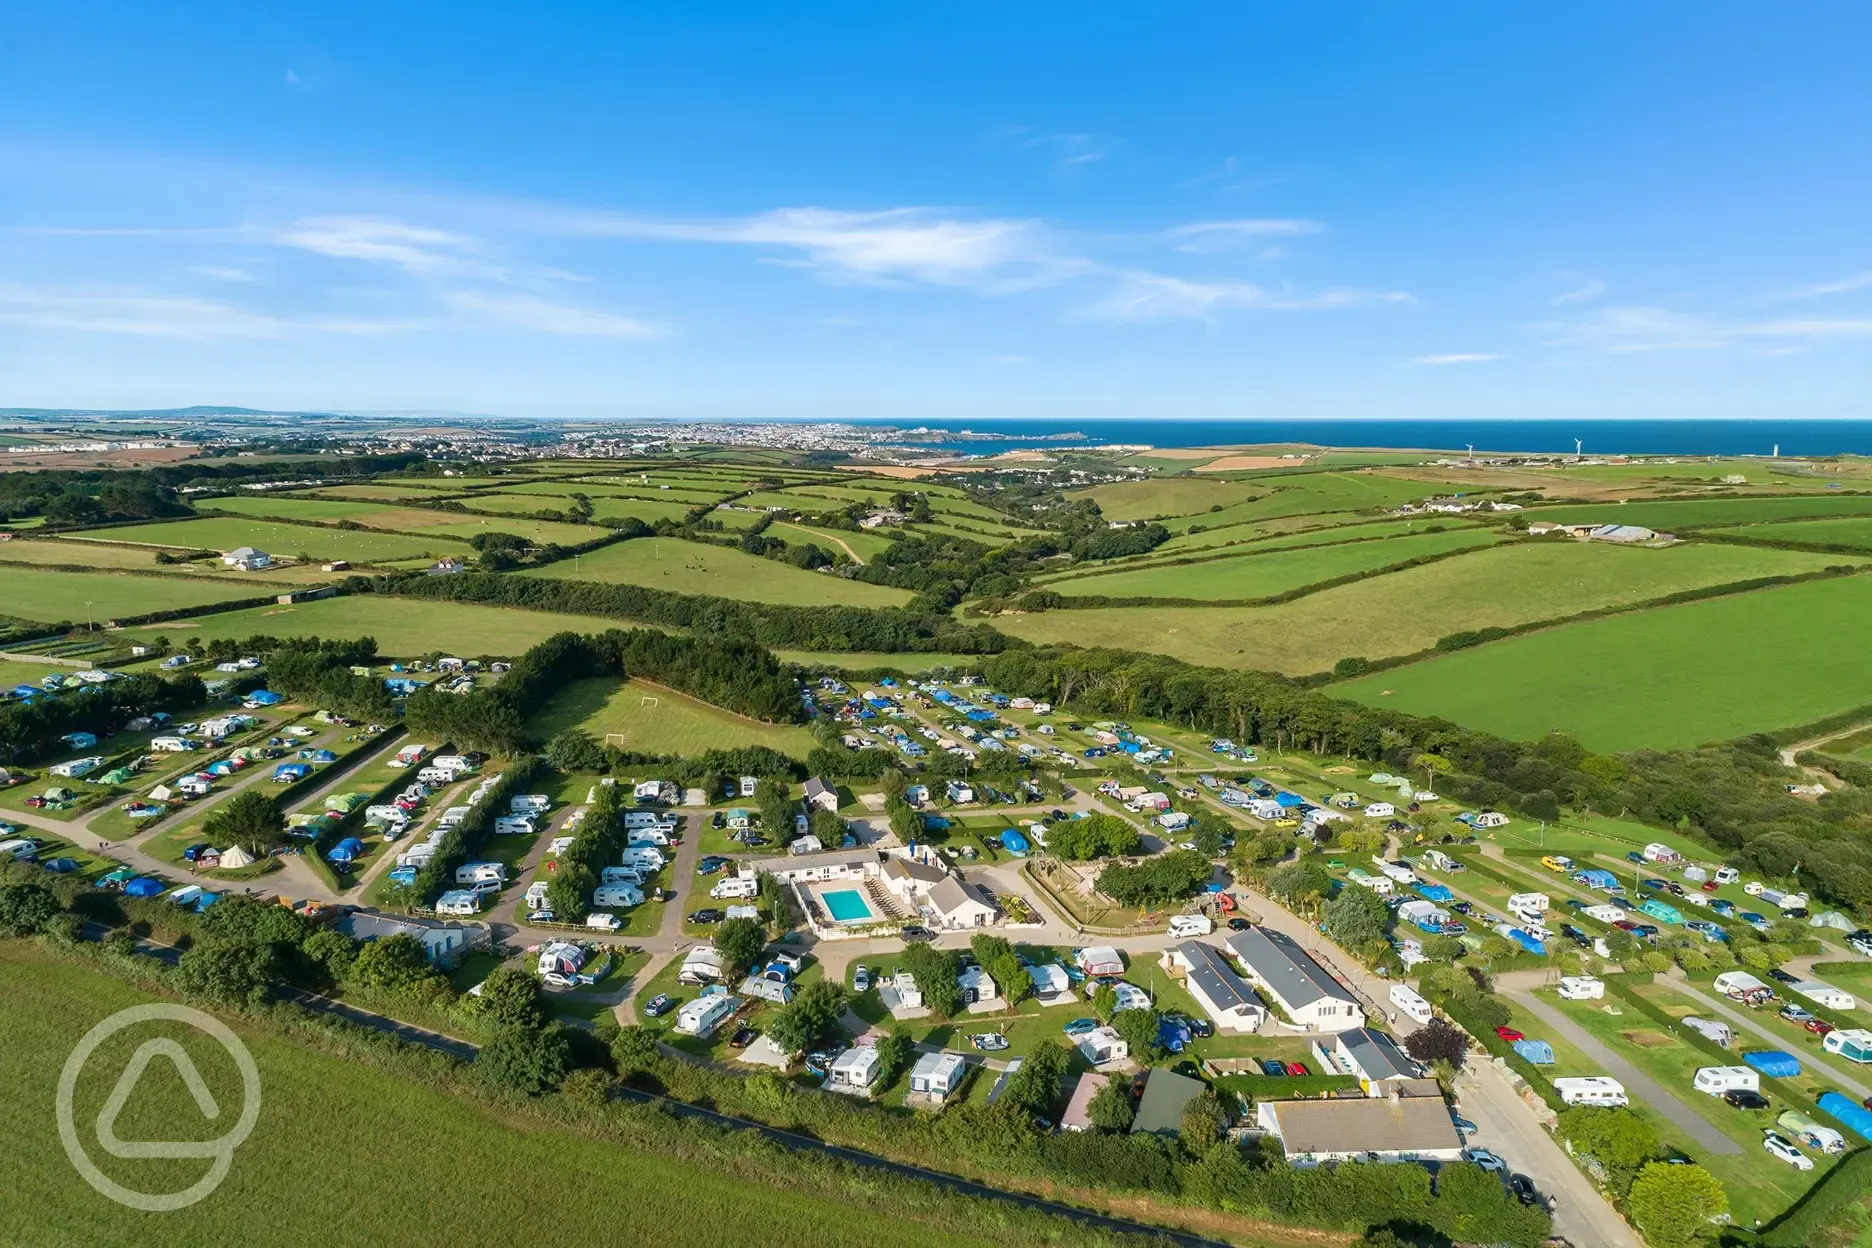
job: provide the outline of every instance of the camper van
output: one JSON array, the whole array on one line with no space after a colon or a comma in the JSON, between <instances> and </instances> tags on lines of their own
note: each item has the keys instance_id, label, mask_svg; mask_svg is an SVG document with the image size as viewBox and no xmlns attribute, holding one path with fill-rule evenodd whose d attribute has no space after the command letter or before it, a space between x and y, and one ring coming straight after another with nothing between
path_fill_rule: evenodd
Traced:
<instances>
[{"instance_id":1,"label":"camper van","mask_svg":"<svg viewBox=\"0 0 1872 1248\"><path fill-rule=\"evenodd\" d=\"M597 911L587 914L585 926L589 929L615 932L622 927L622 921L614 914L607 911Z\"/></svg>"},{"instance_id":2,"label":"camper van","mask_svg":"<svg viewBox=\"0 0 1872 1248\"><path fill-rule=\"evenodd\" d=\"M1566 1104L1616 1108L1628 1106L1628 1097L1622 1084L1615 1079L1605 1076L1586 1076L1582 1077L1561 1077L1553 1080L1554 1089Z\"/></svg>"},{"instance_id":3,"label":"camper van","mask_svg":"<svg viewBox=\"0 0 1872 1248\"><path fill-rule=\"evenodd\" d=\"M513 814L524 815L536 815L546 813L551 807L551 800L548 796L540 794L527 794L513 796L510 801L510 810Z\"/></svg>"},{"instance_id":4,"label":"camper van","mask_svg":"<svg viewBox=\"0 0 1872 1248\"><path fill-rule=\"evenodd\" d=\"M753 876L723 879L711 888L709 896L715 899L744 899L758 896L760 889L758 878Z\"/></svg>"},{"instance_id":5,"label":"camper van","mask_svg":"<svg viewBox=\"0 0 1872 1248\"><path fill-rule=\"evenodd\" d=\"M1573 1000L1593 1000L1602 999L1606 993L1603 981L1591 976L1562 976L1557 994L1564 999Z\"/></svg>"},{"instance_id":6,"label":"camper van","mask_svg":"<svg viewBox=\"0 0 1872 1248\"><path fill-rule=\"evenodd\" d=\"M1693 1078L1693 1085L1696 1090L1711 1096L1720 1096L1733 1090L1760 1091L1760 1074L1752 1068L1744 1065L1702 1067L1697 1070Z\"/></svg>"},{"instance_id":7,"label":"camper van","mask_svg":"<svg viewBox=\"0 0 1872 1248\"><path fill-rule=\"evenodd\" d=\"M1211 934L1214 929L1214 922L1209 916L1197 914L1177 914L1169 920L1168 935L1174 938L1184 939Z\"/></svg>"},{"instance_id":8,"label":"camper van","mask_svg":"<svg viewBox=\"0 0 1872 1248\"><path fill-rule=\"evenodd\" d=\"M628 908L642 904L644 896L640 887L626 883L601 885L592 892L592 907L603 909L610 908Z\"/></svg>"},{"instance_id":9,"label":"camper van","mask_svg":"<svg viewBox=\"0 0 1872 1248\"><path fill-rule=\"evenodd\" d=\"M1398 1011L1420 1024L1426 1024L1433 1020L1434 1013L1428 1001L1406 984L1392 984L1389 990L1389 1000Z\"/></svg>"},{"instance_id":10,"label":"camper van","mask_svg":"<svg viewBox=\"0 0 1872 1248\"><path fill-rule=\"evenodd\" d=\"M484 883L504 883L507 877L507 868L504 863L494 862L470 862L458 866L455 873L455 883L463 885L470 885Z\"/></svg>"}]
</instances>

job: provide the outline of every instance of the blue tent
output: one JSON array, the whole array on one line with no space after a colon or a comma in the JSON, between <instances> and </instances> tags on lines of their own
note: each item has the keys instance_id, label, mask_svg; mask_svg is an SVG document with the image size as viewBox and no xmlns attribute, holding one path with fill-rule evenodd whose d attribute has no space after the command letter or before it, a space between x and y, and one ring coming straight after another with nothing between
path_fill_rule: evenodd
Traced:
<instances>
[{"instance_id":1,"label":"blue tent","mask_svg":"<svg viewBox=\"0 0 1872 1248\"><path fill-rule=\"evenodd\" d=\"M166 888L164 882L154 877L144 876L129 880L124 886L123 891L127 896L140 897L151 897L161 894Z\"/></svg>"},{"instance_id":2,"label":"blue tent","mask_svg":"<svg viewBox=\"0 0 1872 1248\"><path fill-rule=\"evenodd\" d=\"M1872 1113L1839 1092L1829 1091L1819 1096L1818 1105L1820 1109L1863 1138L1872 1141Z\"/></svg>"},{"instance_id":3,"label":"blue tent","mask_svg":"<svg viewBox=\"0 0 1872 1248\"><path fill-rule=\"evenodd\" d=\"M65 874L76 870L80 865L77 860L65 857L61 857L45 861L41 865L45 870L58 874Z\"/></svg>"},{"instance_id":4,"label":"blue tent","mask_svg":"<svg viewBox=\"0 0 1872 1248\"><path fill-rule=\"evenodd\" d=\"M1524 951L1537 955L1544 955L1545 951L1544 944L1529 933L1519 928L1512 927L1501 934L1521 947Z\"/></svg>"},{"instance_id":5,"label":"blue tent","mask_svg":"<svg viewBox=\"0 0 1872 1248\"><path fill-rule=\"evenodd\" d=\"M284 695L268 690L256 690L249 694L247 700L258 705L267 706L276 705L284 701Z\"/></svg>"},{"instance_id":6,"label":"blue tent","mask_svg":"<svg viewBox=\"0 0 1872 1248\"><path fill-rule=\"evenodd\" d=\"M222 895L218 893L203 891L195 902L194 907L197 913L202 912L217 902Z\"/></svg>"},{"instance_id":7,"label":"blue tent","mask_svg":"<svg viewBox=\"0 0 1872 1248\"><path fill-rule=\"evenodd\" d=\"M1287 791L1276 792L1274 799L1277 805L1285 809L1289 809L1306 804L1304 799L1301 795Z\"/></svg>"},{"instance_id":8,"label":"blue tent","mask_svg":"<svg viewBox=\"0 0 1872 1248\"><path fill-rule=\"evenodd\" d=\"M336 761L335 753L327 749L315 749L301 752L300 757L314 763L327 764Z\"/></svg>"},{"instance_id":9,"label":"blue tent","mask_svg":"<svg viewBox=\"0 0 1872 1248\"><path fill-rule=\"evenodd\" d=\"M1188 1024L1177 1020L1167 1015L1160 1016L1158 1041L1161 1047L1173 1053L1180 1053L1192 1041L1192 1033Z\"/></svg>"},{"instance_id":10,"label":"blue tent","mask_svg":"<svg viewBox=\"0 0 1872 1248\"><path fill-rule=\"evenodd\" d=\"M1000 840L1002 847L1010 853L1018 856L1028 854L1030 845L1024 835L1017 830L1010 829L1000 833Z\"/></svg>"},{"instance_id":11,"label":"blue tent","mask_svg":"<svg viewBox=\"0 0 1872 1248\"><path fill-rule=\"evenodd\" d=\"M1744 1062L1762 1074L1773 1078L1790 1078L1800 1075L1802 1068L1799 1059L1788 1052L1777 1050L1748 1051L1742 1054Z\"/></svg>"},{"instance_id":12,"label":"blue tent","mask_svg":"<svg viewBox=\"0 0 1872 1248\"><path fill-rule=\"evenodd\" d=\"M308 764L300 763L285 763L275 767L272 779L277 782L290 782L302 779L310 774L311 769Z\"/></svg>"},{"instance_id":13,"label":"blue tent","mask_svg":"<svg viewBox=\"0 0 1872 1248\"><path fill-rule=\"evenodd\" d=\"M416 880L418 873L417 867L409 866L394 868L388 875L388 879L394 884L410 884Z\"/></svg>"},{"instance_id":14,"label":"blue tent","mask_svg":"<svg viewBox=\"0 0 1872 1248\"><path fill-rule=\"evenodd\" d=\"M363 851L363 846L360 840L354 837L347 837L342 840L327 853L328 860L337 863L349 863Z\"/></svg>"},{"instance_id":15,"label":"blue tent","mask_svg":"<svg viewBox=\"0 0 1872 1248\"><path fill-rule=\"evenodd\" d=\"M1618 884L1617 877L1610 871L1602 869L1590 869L1577 872L1572 879L1593 889L1608 890L1615 888Z\"/></svg>"},{"instance_id":16,"label":"blue tent","mask_svg":"<svg viewBox=\"0 0 1872 1248\"><path fill-rule=\"evenodd\" d=\"M1545 1041L1533 1039L1524 1039L1513 1043L1512 1048L1524 1059L1533 1065L1550 1065L1555 1063L1555 1054L1550 1044Z\"/></svg>"},{"instance_id":17,"label":"blue tent","mask_svg":"<svg viewBox=\"0 0 1872 1248\"><path fill-rule=\"evenodd\" d=\"M1453 899L1453 893L1448 887L1438 884L1425 882L1417 885L1415 890L1421 897L1434 902L1447 902Z\"/></svg>"}]
</instances>

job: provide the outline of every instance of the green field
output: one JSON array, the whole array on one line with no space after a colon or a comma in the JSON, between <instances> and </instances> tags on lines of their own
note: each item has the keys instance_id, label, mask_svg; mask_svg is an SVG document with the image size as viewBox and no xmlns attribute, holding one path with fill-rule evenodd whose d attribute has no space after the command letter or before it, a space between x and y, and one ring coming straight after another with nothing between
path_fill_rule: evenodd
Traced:
<instances>
[{"instance_id":1,"label":"green field","mask_svg":"<svg viewBox=\"0 0 1872 1248\"><path fill-rule=\"evenodd\" d=\"M245 494L235 496L205 499L198 503L198 510L239 516L332 522L343 520L362 520L367 515L385 510L382 502L334 500L283 495Z\"/></svg>"},{"instance_id":2,"label":"green field","mask_svg":"<svg viewBox=\"0 0 1872 1248\"><path fill-rule=\"evenodd\" d=\"M1148 597L1230 600L1270 597L1307 585L1430 556L1491 545L1500 539L1494 532L1473 529L1242 556L1181 565L1166 565L1054 582L1047 587L1067 596Z\"/></svg>"},{"instance_id":3,"label":"green field","mask_svg":"<svg viewBox=\"0 0 1872 1248\"><path fill-rule=\"evenodd\" d=\"M1275 606L1240 608L1103 608L996 617L995 628L1042 643L1058 642L1160 652L1195 663L1304 674L1329 670L1343 656L1374 658L1415 653L1456 632L1556 618L1587 610L1648 600L1683 590L1764 576L1808 572L1846 561L1848 557L1693 543L1662 550L1626 549L1591 543L1529 541L1488 549L1339 587Z\"/></svg>"},{"instance_id":4,"label":"green field","mask_svg":"<svg viewBox=\"0 0 1872 1248\"><path fill-rule=\"evenodd\" d=\"M1262 535L1262 526L1241 526L1174 538L1147 556L1113 562L1113 567L1157 563L1166 559L1217 553L1224 547L1245 554L1373 538L1403 536L1428 532L1450 531L1474 527L1474 522L1446 517L1375 521L1349 514L1342 518L1351 522L1328 526L1309 526Z\"/></svg>"},{"instance_id":5,"label":"green field","mask_svg":"<svg viewBox=\"0 0 1872 1248\"><path fill-rule=\"evenodd\" d=\"M441 651L468 657L517 655L554 633L569 630L591 633L613 628L641 627L628 621L499 607L356 594L287 606L273 605L129 628L121 635L132 642L160 634L175 640L196 637L207 640L265 635L284 637L313 635L326 638L375 637L383 656L409 658Z\"/></svg>"},{"instance_id":6,"label":"green field","mask_svg":"<svg viewBox=\"0 0 1872 1248\"><path fill-rule=\"evenodd\" d=\"M569 728L579 727L615 745L639 753L694 755L712 748L733 748L749 745L764 745L802 758L814 747L811 733L803 727L769 724L746 718L661 686L612 678L592 678L573 682L556 694L527 727L543 740Z\"/></svg>"},{"instance_id":7,"label":"green field","mask_svg":"<svg viewBox=\"0 0 1872 1248\"><path fill-rule=\"evenodd\" d=\"M1715 533L1767 540L1802 542L1843 546L1872 553L1872 517L1776 522L1711 530Z\"/></svg>"},{"instance_id":8,"label":"green field","mask_svg":"<svg viewBox=\"0 0 1872 1248\"><path fill-rule=\"evenodd\" d=\"M15 1126L9 1181L0 1188L0 1236L14 1244L279 1245L322 1241L339 1224L343 1243L485 1242L512 1239L568 1244L625 1243L701 1248L744 1242L787 1248L855 1248L905 1239L932 1247L1069 1241L999 1216L971 1216L951 1198L874 1205L861 1179L846 1192L827 1191L817 1174L794 1182L760 1181L786 1172L784 1153L765 1163L730 1156L708 1166L649 1147L623 1147L553 1126L548 1119L479 1102L365 1057L326 1052L236 1026L260 1073L259 1121L214 1194L184 1210L155 1214L132 1210L98 1195L74 1170L59 1143L53 1101L61 1065L88 1028L115 1011L155 999L137 989L19 941L0 943L0 1022L8 1036ZM222 1137L241 1103L239 1075L225 1049L189 1027L159 1022L117 1033L87 1062L75 1092L81 1137L107 1174L142 1191L181 1191L206 1171L204 1160L115 1160L98 1147L94 1123L116 1079L141 1041L166 1034L182 1045L221 1106L220 1122L207 1123L170 1063L158 1060L142 1075L118 1122L118 1135L131 1141ZM401 1163L365 1162L360 1141L372 1124L394 1123ZM442 1180L415 1158L474 1158L479 1166ZM525 1184L542 1175L567 1198L526 1199Z\"/></svg>"},{"instance_id":9,"label":"green field","mask_svg":"<svg viewBox=\"0 0 1872 1248\"><path fill-rule=\"evenodd\" d=\"M154 560L157 552L147 547L125 547L92 542L17 539L0 546L0 563L52 567L83 567L94 571L126 570L171 576L205 577L251 585L280 582L300 584L329 582L332 574L321 572L318 565L283 565L258 572L246 572L226 567L219 558L204 559L182 564L159 564ZM266 592L262 587L251 592Z\"/></svg>"},{"instance_id":10,"label":"green field","mask_svg":"<svg viewBox=\"0 0 1872 1248\"><path fill-rule=\"evenodd\" d=\"M1664 531L1677 527L1705 527L1828 516L1872 516L1872 494L1827 493L1801 497L1734 497L1699 499L1637 501L1625 503L1530 508L1522 514L1531 521L1549 520L1567 524L1610 523L1636 525Z\"/></svg>"},{"instance_id":11,"label":"green field","mask_svg":"<svg viewBox=\"0 0 1872 1248\"><path fill-rule=\"evenodd\" d=\"M1252 482L1258 487L1277 486L1267 496L1165 522L1171 532L1184 533L1194 524L1207 528L1294 515L1395 507L1439 492L1424 483L1366 474L1325 472L1297 474Z\"/></svg>"},{"instance_id":12,"label":"green field","mask_svg":"<svg viewBox=\"0 0 1872 1248\"><path fill-rule=\"evenodd\" d=\"M868 670L874 668L890 668L910 674L928 671L941 667L952 667L972 670L979 667L984 656L926 653L827 652L779 650L774 652L781 661L813 666L831 666L854 670Z\"/></svg>"},{"instance_id":13,"label":"green field","mask_svg":"<svg viewBox=\"0 0 1872 1248\"><path fill-rule=\"evenodd\" d=\"M223 552L250 545L281 558L306 554L317 560L340 558L357 562L466 553L463 542L426 532L420 537L272 522L225 516L82 531L71 536L76 540L118 542L178 549L205 549Z\"/></svg>"},{"instance_id":14,"label":"green field","mask_svg":"<svg viewBox=\"0 0 1872 1248\"><path fill-rule=\"evenodd\" d=\"M414 487L403 487L380 484L358 484L354 485L330 486L307 492L299 497L346 500L357 500L387 502L430 497L430 492Z\"/></svg>"},{"instance_id":15,"label":"green field","mask_svg":"<svg viewBox=\"0 0 1872 1248\"><path fill-rule=\"evenodd\" d=\"M1845 641L1843 621L1862 620L1872 609L1872 578L1857 575L1623 615L1537 632L1333 686L1333 693L1366 703L1450 718L1466 726L1527 740L1557 729L1570 732L1596 751L1678 747L1797 725L1872 701L1872 652Z\"/></svg>"},{"instance_id":16,"label":"green field","mask_svg":"<svg viewBox=\"0 0 1872 1248\"><path fill-rule=\"evenodd\" d=\"M1098 486L1072 495L1096 502L1106 519L1120 522L1174 516L1187 516L1236 505L1267 495L1268 486L1257 483L1178 476L1131 482L1120 482Z\"/></svg>"},{"instance_id":17,"label":"green field","mask_svg":"<svg viewBox=\"0 0 1872 1248\"><path fill-rule=\"evenodd\" d=\"M635 517L650 525L661 519L681 521L696 504L679 500L651 501L606 495L592 495L593 515L601 519ZM527 494L502 491L475 495L460 501L474 510L510 514L523 514L542 511L564 511L571 503L565 495L536 493Z\"/></svg>"},{"instance_id":18,"label":"green field","mask_svg":"<svg viewBox=\"0 0 1872 1248\"><path fill-rule=\"evenodd\" d=\"M907 591L839 578L747 554L737 549L675 539L643 538L617 543L582 556L576 570L576 579L617 584L633 584L674 592L806 606L899 606L913 596ZM575 570L563 563L518 574L572 579Z\"/></svg>"},{"instance_id":19,"label":"green field","mask_svg":"<svg viewBox=\"0 0 1872 1248\"><path fill-rule=\"evenodd\" d=\"M115 617L144 614L155 611L199 607L278 591L278 585L227 583L180 577L148 576L116 572L76 573L7 565L0 567L0 613L44 622L67 621L82 625L88 618L98 626Z\"/></svg>"}]
</instances>

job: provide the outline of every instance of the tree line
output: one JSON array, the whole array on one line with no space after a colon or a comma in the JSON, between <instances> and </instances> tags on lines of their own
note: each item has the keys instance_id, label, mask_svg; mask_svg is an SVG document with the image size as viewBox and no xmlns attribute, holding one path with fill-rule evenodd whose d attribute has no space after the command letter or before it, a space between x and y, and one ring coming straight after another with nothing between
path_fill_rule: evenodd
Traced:
<instances>
[{"instance_id":1,"label":"tree line","mask_svg":"<svg viewBox=\"0 0 1872 1248\"><path fill-rule=\"evenodd\" d=\"M120 729L130 720L160 712L175 713L200 706L208 696L200 677L188 673L173 675L138 674L96 685L87 685L0 704L0 750L8 760L26 761L67 751L60 738L74 732L89 732L101 738Z\"/></svg>"}]
</instances>

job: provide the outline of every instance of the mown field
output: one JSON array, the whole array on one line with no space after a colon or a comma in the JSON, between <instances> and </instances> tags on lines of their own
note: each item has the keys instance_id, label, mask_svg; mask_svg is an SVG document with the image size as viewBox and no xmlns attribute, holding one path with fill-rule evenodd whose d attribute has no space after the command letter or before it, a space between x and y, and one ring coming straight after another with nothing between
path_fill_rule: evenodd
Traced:
<instances>
[{"instance_id":1,"label":"mown field","mask_svg":"<svg viewBox=\"0 0 1872 1248\"><path fill-rule=\"evenodd\" d=\"M53 567L82 567L97 571L127 570L172 576L207 577L251 585L283 582L291 584L324 583L332 579L331 574L321 572L318 565L284 565L252 573L226 567L219 558L197 560L184 564L160 564L155 561L156 552L147 547L127 547L91 542L16 539L0 546L0 563Z\"/></svg>"},{"instance_id":2,"label":"mown field","mask_svg":"<svg viewBox=\"0 0 1872 1248\"><path fill-rule=\"evenodd\" d=\"M409 659L441 650L463 657L511 657L559 631L596 632L611 628L638 627L629 621L510 608L404 599L375 595L352 595L286 606L271 605L126 629L121 635L132 642L160 634L175 639L239 639L256 635L340 638L374 637L383 656Z\"/></svg>"},{"instance_id":3,"label":"mown field","mask_svg":"<svg viewBox=\"0 0 1872 1248\"><path fill-rule=\"evenodd\" d=\"M518 574L642 586L674 592L806 606L845 605L875 607L903 605L913 596L907 591L857 582L805 570L730 548L682 540L650 537L621 542L581 556L575 570L567 561Z\"/></svg>"},{"instance_id":4,"label":"mown field","mask_svg":"<svg viewBox=\"0 0 1872 1248\"><path fill-rule=\"evenodd\" d=\"M664 518L679 522L698 504L677 499L652 501L609 495L590 495L594 517L604 519L638 518L649 525ZM553 494L526 494L504 491L476 495L460 500L474 510L516 515L542 511L564 511L570 504L569 496Z\"/></svg>"},{"instance_id":5,"label":"mown field","mask_svg":"<svg viewBox=\"0 0 1872 1248\"><path fill-rule=\"evenodd\" d=\"M1307 585L1434 555L1491 545L1500 539L1495 532L1472 529L1327 546L1259 553L1189 564L1150 567L1054 582L1048 587L1065 596L1149 597L1233 600L1274 596Z\"/></svg>"},{"instance_id":6,"label":"mown field","mask_svg":"<svg viewBox=\"0 0 1872 1248\"><path fill-rule=\"evenodd\" d=\"M1635 603L1694 588L1769 576L1808 572L1849 561L1850 557L1693 543L1662 550L1627 549L1567 541L1530 541L1480 551L1346 585L1270 607L1106 608L996 617L994 627L1031 640L1160 652L1195 663L1305 674L1330 670L1340 657L1372 658L1415 653L1456 632L1557 618L1587 610Z\"/></svg>"},{"instance_id":7,"label":"mown field","mask_svg":"<svg viewBox=\"0 0 1872 1248\"><path fill-rule=\"evenodd\" d=\"M1858 518L1824 519L1763 523L1711 530L1716 533L1761 540L1802 542L1843 546L1872 553L1872 517Z\"/></svg>"},{"instance_id":8,"label":"mown field","mask_svg":"<svg viewBox=\"0 0 1872 1248\"><path fill-rule=\"evenodd\" d=\"M334 1240L347 1243L482 1243L497 1239L550 1243L629 1243L701 1248L736 1242L803 1248L859 1248L909 1237L934 1247L1026 1242L988 1217L970 1234L929 1225L897 1203L887 1207L737 1178L733 1160L711 1168L581 1137L414 1080L403 1072L239 1029L261 1075L261 1116L217 1191L188 1209L158 1214L134 1211L97 1194L74 1170L59 1143L53 1101L61 1065L88 1028L116 1010L153 1000L147 994L22 942L0 943L0 1022L8 1036L14 1124L8 1183L0 1186L0 1225L9 1244L282 1245ZM187 1026L160 1022L118 1033L88 1061L74 1097L81 1136L112 1177L146 1191L180 1191L202 1175L202 1160L113 1160L99 1148L93 1123L135 1046L157 1034L181 1043L222 1108L219 1121L208 1123L169 1062L157 1061L144 1072L116 1125L123 1140L211 1139L221 1136L240 1105L240 1076L222 1047ZM368 1140L389 1138L372 1128L393 1128L394 1152L369 1156ZM413 1163L420 1158L457 1158L441 1169ZM528 1198L541 1181L562 1197Z\"/></svg>"},{"instance_id":9,"label":"mown field","mask_svg":"<svg viewBox=\"0 0 1872 1248\"><path fill-rule=\"evenodd\" d=\"M1437 487L1421 482L1357 473L1302 473L1257 481L1258 486L1278 486L1267 496L1164 522L1173 533L1185 533L1194 525L1212 528L1292 515L1395 507L1442 491Z\"/></svg>"},{"instance_id":10,"label":"mown field","mask_svg":"<svg viewBox=\"0 0 1872 1248\"><path fill-rule=\"evenodd\" d=\"M196 506L202 511L251 517L330 522L353 520L368 523L363 517L386 510L384 503L365 500L338 500L285 495L245 494L203 500Z\"/></svg>"},{"instance_id":11,"label":"mown field","mask_svg":"<svg viewBox=\"0 0 1872 1248\"><path fill-rule=\"evenodd\" d=\"M570 683L529 723L528 730L543 740L569 728L582 728L602 740L619 733L624 740L609 743L640 753L695 755L711 748L732 748L749 745L763 745L803 758L813 747L813 737L805 728L764 723L737 715L667 688L642 681L595 677Z\"/></svg>"},{"instance_id":12,"label":"mown field","mask_svg":"<svg viewBox=\"0 0 1872 1248\"><path fill-rule=\"evenodd\" d=\"M1267 485L1249 482L1181 477L1166 477L1134 482L1121 482L1103 485L1075 493L1074 497L1091 498L1108 520L1120 522L1206 513L1213 508L1226 508L1269 494Z\"/></svg>"},{"instance_id":13,"label":"mown field","mask_svg":"<svg viewBox=\"0 0 1872 1248\"><path fill-rule=\"evenodd\" d=\"M305 554L320 560L340 558L356 562L425 556L432 558L467 553L464 543L432 530L419 536L338 529L222 516L82 531L71 535L73 540L118 542L175 549L205 549L223 552L250 545L276 556L289 557ZM418 511L420 515L443 515Z\"/></svg>"},{"instance_id":14,"label":"mown field","mask_svg":"<svg viewBox=\"0 0 1872 1248\"><path fill-rule=\"evenodd\" d=\"M1534 633L1332 686L1334 693L1363 702L1449 718L1467 726L1526 740L1554 730L1568 731L1597 751L1685 746L1795 725L1872 702L1872 650L1847 642L1846 621L1863 620L1872 609L1872 578L1861 576L1798 585L1622 615Z\"/></svg>"},{"instance_id":15,"label":"mown field","mask_svg":"<svg viewBox=\"0 0 1872 1248\"><path fill-rule=\"evenodd\" d=\"M0 566L0 612L17 617L50 622L69 621L82 625L88 617L100 627L109 619L163 610L199 607L278 591L278 585L210 581L179 577L144 576L118 572L76 573L8 565Z\"/></svg>"}]
</instances>

